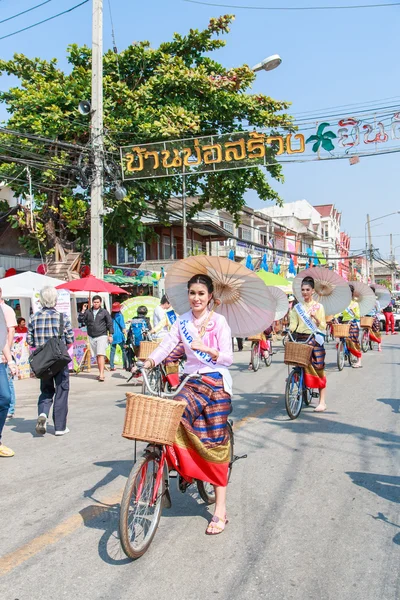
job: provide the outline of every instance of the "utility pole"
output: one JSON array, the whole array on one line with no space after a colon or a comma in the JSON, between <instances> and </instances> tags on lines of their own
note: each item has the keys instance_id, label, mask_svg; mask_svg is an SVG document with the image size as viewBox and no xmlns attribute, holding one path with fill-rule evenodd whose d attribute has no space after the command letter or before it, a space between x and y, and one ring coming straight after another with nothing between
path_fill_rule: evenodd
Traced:
<instances>
[{"instance_id":1,"label":"utility pole","mask_svg":"<svg viewBox=\"0 0 400 600\"><path fill-rule=\"evenodd\" d=\"M368 239L369 247L369 263L370 267L369 272L371 280L371 284L375 282L374 272L373 251L371 232L370 218L368 214L367 215Z\"/></svg>"},{"instance_id":2,"label":"utility pole","mask_svg":"<svg viewBox=\"0 0 400 600\"><path fill-rule=\"evenodd\" d=\"M103 0L92 0L92 83L91 106L91 142L94 159L94 177L91 187L91 234L90 263L91 273L98 278L104 278L104 246L103 223L103 158L104 154L103 141Z\"/></svg>"}]
</instances>

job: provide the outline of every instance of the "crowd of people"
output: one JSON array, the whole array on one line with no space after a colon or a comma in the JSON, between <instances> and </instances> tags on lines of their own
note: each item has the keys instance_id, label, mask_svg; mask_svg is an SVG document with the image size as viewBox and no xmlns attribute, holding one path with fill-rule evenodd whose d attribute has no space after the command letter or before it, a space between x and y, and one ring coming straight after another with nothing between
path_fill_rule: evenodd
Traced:
<instances>
[{"instance_id":1,"label":"crowd of people","mask_svg":"<svg viewBox=\"0 0 400 600\"><path fill-rule=\"evenodd\" d=\"M190 310L176 318L166 296L162 297L151 324L145 306L140 306L128 329L122 314L120 302L113 302L111 314L102 305L102 297L94 295L91 306L85 306L79 315L79 323L87 328L91 352L96 358L99 372L98 381L104 383L107 346L111 344L110 359L110 370L115 371L115 352L120 346L124 368L131 369L130 349L137 358L144 329L149 331L161 342L145 361L144 368L151 369L163 362L185 356L185 375L200 374L200 378L188 381L176 398L186 404L171 458L179 467L180 474L188 481L198 479L214 484L216 499L214 514L205 532L209 535L221 534L227 524L226 493L230 455L229 450L228 417L231 412L232 380L229 369L233 361L233 348L231 330L225 318L213 310L213 282L209 276L198 274L188 281L188 301ZM313 299L315 283L312 277L305 276L301 284L301 299L296 302L293 298L289 316L289 330L296 341L309 343L312 347L311 361L305 372L306 386L319 391L319 401L314 411L323 413L326 409L326 387L324 333L326 329L326 317L323 305ZM43 347L51 338L60 338L68 349L73 344L74 338L70 320L56 310L57 289L45 286L40 293L41 308L32 316L27 327L27 342L31 348ZM38 435L45 435L50 412L52 408L56 437L69 433L67 425L69 385L69 371L67 365L50 377L41 378L36 431ZM12 418L15 406L15 394L12 380L17 370L10 351L16 329L26 330L24 319L16 320L14 310L2 301L0 289L0 303L7 330L7 340L3 349L0 365L0 457L11 457L15 453L1 442L1 436L7 416ZM347 342L349 350L357 359L353 368L361 368L360 329L360 311L354 295L354 287L350 285L353 297L350 304L340 317L342 322L351 324ZM380 306L377 301L371 314L374 320L370 338L378 343L380 352L382 343L379 327ZM386 321L387 333L394 332L393 321L388 310ZM266 330L264 334L269 335L272 330Z\"/></svg>"}]
</instances>

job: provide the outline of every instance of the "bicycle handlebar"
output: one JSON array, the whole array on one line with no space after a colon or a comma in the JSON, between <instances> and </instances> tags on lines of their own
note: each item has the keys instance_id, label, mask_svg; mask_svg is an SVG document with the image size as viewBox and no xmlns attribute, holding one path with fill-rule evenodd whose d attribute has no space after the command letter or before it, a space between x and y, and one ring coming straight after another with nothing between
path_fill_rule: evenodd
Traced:
<instances>
[{"instance_id":1,"label":"bicycle handlebar","mask_svg":"<svg viewBox=\"0 0 400 600\"><path fill-rule=\"evenodd\" d=\"M313 338L315 334L313 333L311 333L307 339L307 340L300 342L298 342L293 338L292 333L289 329L288 332L288 334L291 341L295 343L302 343L306 344ZM295 333L294 331L293 333Z\"/></svg>"},{"instance_id":2,"label":"bicycle handlebar","mask_svg":"<svg viewBox=\"0 0 400 600\"><path fill-rule=\"evenodd\" d=\"M171 399L178 395L186 384L190 379L201 379L201 375L198 373L190 374L186 376L175 391L170 393L166 392L161 392L160 397ZM136 364L138 371L142 374L146 387L153 395L158 396L157 392L151 388L147 375L146 369L144 369L144 362L139 360Z\"/></svg>"}]
</instances>

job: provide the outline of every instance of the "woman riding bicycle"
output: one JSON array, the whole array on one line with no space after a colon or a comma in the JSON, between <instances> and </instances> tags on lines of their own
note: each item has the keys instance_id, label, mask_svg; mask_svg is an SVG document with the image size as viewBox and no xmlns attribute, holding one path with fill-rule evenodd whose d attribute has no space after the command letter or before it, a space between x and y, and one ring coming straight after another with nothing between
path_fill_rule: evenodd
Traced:
<instances>
[{"instance_id":1,"label":"woman riding bicycle","mask_svg":"<svg viewBox=\"0 0 400 600\"><path fill-rule=\"evenodd\" d=\"M178 461L180 474L187 480L197 479L211 483L214 487L216 496L215 511L206 531L207 535L216 535L223 531L227 522L226 513L226 490L230 457L229 436L227 425L228 417L232 410L231 404L232 380L228 370L233 361L231 331L224 317L211 311L209 307L213 297L213 284L210 277L200 274L191 278L188 283L188 296L191 310L180 316L157 348L145 362L144 367L150 369L161 363L177 347L183 347L187 357L184 374L202 373L202 377L200 381L193 380L189 381L175 399L186 402L187 406L184 412L173 448Z\"/></svg>"},{"instance_id":2,"label":"woman riding bicycle","mask_svg":"<svg viewBox=\"0 0 400 600\"><path fill-rule=\"evenodd\" d=\"M305 368L305 384L309 389L320 389L319 403L314 412L322 412L326 410L326 379L324 370L325 364L325 349L323 343L324 338L321 332L325 332L326 328L325 313L324 307L313 299L315 285L313 277L305 277L302 281L301 290L303 301L298 303L290 312L290 321L289 328L294 339L300 342L307 341L311 334L316 334L307 343L313 347L311 358L311 362L309 366Z\"/></svg>"},{"instance_id":3,"label":"woman riding bicycle","mask_svg":"<svg viewBox=\"0 0 400 600\"><path fill-rule=\"evenodd\" d=\"M350 328L349 337L345 339L347 347L350 353L357 358L357 362L353 365L353 368L362 368L361 359L362 355L360 341L360 329L359 325L360 321L360 310L358 302L354 299L355 290L353 285L349 284L352 294L352 300L348 308L342 312L341 322L346 324L350 323Z\"/></svg>"},{"instance_id":4,"label":"woman riding bicycle","mask_svg":"<svg viewBox=\"0 0 400 600\"><path fill-rule=\"evenodd\" d=\"M374 321L370 333L370 340L378 344L378 351L382 353L382 340L380 328L380 324L379 315L381 311L380 303L377 298L374 309L366 316L374 317ZM371 285L370 287L376 295L376 288Z\"/></svg>"}]
</instances>

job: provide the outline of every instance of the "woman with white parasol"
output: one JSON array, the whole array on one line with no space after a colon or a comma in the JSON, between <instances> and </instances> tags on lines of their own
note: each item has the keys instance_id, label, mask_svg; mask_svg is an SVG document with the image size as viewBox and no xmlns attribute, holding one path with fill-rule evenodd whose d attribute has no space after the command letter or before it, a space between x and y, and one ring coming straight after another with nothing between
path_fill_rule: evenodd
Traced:
<instances>
[{"instance_id":1,"label":"woman with white parasol","mask_svg":"<svg viewBox=\"0 0 400 600\"><path fill-rule=\"evenodd\" d=\"M354 368L362 368L361 360L362 356L360 340L360 321L361 317L371 310L375 303L375 298L371 289L364 283L353 281L349 285L352 295L352 300L349 306L343 311L341 321L343 323L348 323L350 326L349 337L345 339L347 347L350 353L357 358L357 362L351 366Z\"/></svg>"},{"instance_id":2,"label":"woman with white parasol","mask_svg":"<svg viewBox=\"0 0 400 600\"><path fill-rule=\"evenodd\" d=\"M369 312L367 316L373 317L374 319L370 333L370 340L378 344L378 352L382 352L382 338L381 334L380 325L379 315L383 307L380 303L378 293L375 285L370 285L371 290L372 290L376 297L375 307Z\"/></svg>"},{"instance_id":3,"label":"woman with white parasol","mask_svg":"<svg viewBox=\"0 0 400 600\"><path fill-rule=\"evenodd\" d=\"M320 389L319 404L315 409L316 413L326 411L326 397L325 352L324 343L326 327L325 314L337 314L350 304L351 298L351 293L347 282L331 270L319 267L315 267L298 274L293 282L293 291L299 303L291 310L289 329L297 341L305 341L313 334L308 343L313 347L310 365L305 368L305 384L309 389Z\"/></svg>"},{"instance_id":4,"label":"woman with white parasol","mask_svg":"<svg viewBox=\"0 0 400 600\"><path fill-rule=\"evenodd\" d=\"M188 480L197 479L214 484L216 501L214 514L206 530L207 535L216 535L223 531L227 523L226 510L226 492L230 455L230 449L227 422L231 409L232 381L228 368L233 362L231 335L250 335L267 326L273 319L275 306L268 297L261 297L265 285L256 275L244 267L227 259L202 256L183 260L169 270L166 280L166 290L172 305L180 315L158 347L145 362L145 368L152 368L162 362L177 346L182 345L186 354L185 374L201 373L201 380L190 380L176 398L187 403L173 448L174 457L179 466L179 472Z\"/></svg>"}]
</instances>

